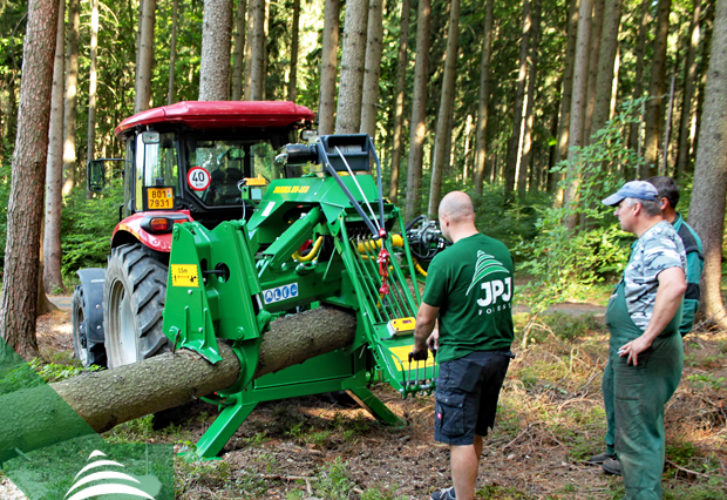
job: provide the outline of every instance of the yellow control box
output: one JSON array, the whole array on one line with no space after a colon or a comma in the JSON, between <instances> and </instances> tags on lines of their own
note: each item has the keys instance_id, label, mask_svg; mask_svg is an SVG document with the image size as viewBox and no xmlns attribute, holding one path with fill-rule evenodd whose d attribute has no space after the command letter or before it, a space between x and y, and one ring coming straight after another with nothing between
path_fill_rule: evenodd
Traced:
<instances>
[{"instance_id":1,"label":"yellow control box","mask_svg":"<svg viewBox=\"0 0 727 500\"><path fill-rule=\"evenodd\" d=\"M389 321L387 325L388 330L391 336L395 336L406 335L414 332L416 323L415 318L411 317L407 317L405 318L400 318L394 319Z\"/></svg>"}]
</instances>

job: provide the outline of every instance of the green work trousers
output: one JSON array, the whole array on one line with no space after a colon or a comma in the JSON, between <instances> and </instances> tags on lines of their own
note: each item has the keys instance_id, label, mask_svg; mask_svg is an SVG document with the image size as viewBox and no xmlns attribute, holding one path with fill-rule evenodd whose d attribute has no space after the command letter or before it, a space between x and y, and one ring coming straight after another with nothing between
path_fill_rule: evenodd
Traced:
<instances>
[{"instance_id":1,"label":"green work trousers","mask_svg":"<svg viewBox=\"0 0 727 500\"><path fill-rule=\"evenodd\" d=\"M626 357L619 357L617 352L619 347L639 336L642 332L631 321L627 312L622 290L620 285L607 310L607 321L611 334L608 363L604 374L602 387L609 426L607 445L612 444L621 462L627 499L633 500L662 499L661 480L665 456L664 407L676 388L681 377L683 361L683 348L681 336L676 331L681 314L677 314L663 334L655 340L650 348L638 356L638 366L627 365Z\"/></svg>"}]
</instances>

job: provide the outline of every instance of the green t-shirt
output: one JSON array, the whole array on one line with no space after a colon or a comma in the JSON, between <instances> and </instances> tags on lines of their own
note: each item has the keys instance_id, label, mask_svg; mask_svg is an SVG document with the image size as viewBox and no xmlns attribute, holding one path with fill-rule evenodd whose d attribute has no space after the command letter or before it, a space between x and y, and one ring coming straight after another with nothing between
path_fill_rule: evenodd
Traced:
<instances>
[{"instance_id":1,"label":"green t-shirt","mask_svg":"<svg viewBox=\"0 0 727 500\"><path fill-rule=\"evenodd\" d=\"M509 348L513 339L513 327L511 309L513 290L513 263L510 253L502 242L479 233L460 240L435 256L429 266L423 300L426 304L439 308L439 350L436 357L439 362L460 358L472 352L505 349Z\"/></svg>"}]
</instances>

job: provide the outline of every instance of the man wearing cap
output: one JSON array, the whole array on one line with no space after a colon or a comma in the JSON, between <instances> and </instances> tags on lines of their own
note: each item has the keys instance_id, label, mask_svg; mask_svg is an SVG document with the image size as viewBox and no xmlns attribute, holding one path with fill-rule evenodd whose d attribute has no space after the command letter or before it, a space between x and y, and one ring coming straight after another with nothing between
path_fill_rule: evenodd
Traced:
<instances>
[{"instance_id":1,"label":"man wearing cap","mask_svg":"<svg viewBox=\"0 0 727 500\"><path fill-rule=\"evenodd\" d=\"M676 388L681 376L683 357L682 339L679 330L682 298L686 289L686 257L682 241L670 223L662 216L657 189L646 181L630 181L602 202L608 206L618 206L615 213L623 230L634 233L638 238L632 247L632 252L622 278L610 298L606 313L606 322L610 332L609 357L602 381L602 389L609 427L615 430L612 443L607 440L608 452L615 454L621 462L627 499L660 499L665 448L664 427L664 407Z\"/></svg>"}]
</instances>

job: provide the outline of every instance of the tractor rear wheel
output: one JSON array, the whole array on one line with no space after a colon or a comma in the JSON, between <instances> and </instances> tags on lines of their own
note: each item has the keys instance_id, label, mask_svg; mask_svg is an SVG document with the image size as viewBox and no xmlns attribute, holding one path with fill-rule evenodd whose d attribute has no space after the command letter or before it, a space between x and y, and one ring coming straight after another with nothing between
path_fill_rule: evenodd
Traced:
<instances>
[{"instance_id":1,"label":"tractor rear wheel","mask_svg":"<svg viewBox=\"0 0 727 500\"><path fill-rule=\"evenodd\" d=\"M167 338L162 331L162 312L164 307L167 277L167 264L161 261L153 252L139 243L122 245L113 249L109 258L104 287L104 320L105 342L109 368L135 363L170 349L170 345Z\"/></svg>"}]
</instances>

